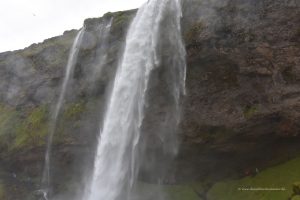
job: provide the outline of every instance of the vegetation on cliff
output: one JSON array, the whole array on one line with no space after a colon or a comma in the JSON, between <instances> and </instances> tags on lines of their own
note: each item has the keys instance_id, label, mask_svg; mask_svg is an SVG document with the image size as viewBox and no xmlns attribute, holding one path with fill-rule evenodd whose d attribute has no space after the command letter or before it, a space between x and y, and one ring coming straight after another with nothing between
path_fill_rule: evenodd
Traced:
<instances>
[{"instance_id":1,"label":"vegetation on cliff","mask_svg":"<svg viewBox=\"0 0 300 200\"><path fill-rule=\"evenodd\" d=\"M216 200L254 199L263 200L299 199L299 194L292 191L294 183L300 181L299 167L300 160L294 158L299 156L300 150L299 145L300 119L299 104L299 62L300 35L299 22L299 8L290 7L277 0L271 1L242 1L226 2L187 0L183 16L183 30L187 53L187 92L182 119L182 151L177 163L179 170L177 177L183 185L171 185L164 187L172 199L185 200L203 199ZM61 82L69 51L77 31L72 30L59 37L49 39L40 44L35 44L23 50L0 55L1 88L0 121L0 167L5 167L0 174L0 200L5 199L4 195L14 188L12 182L1 179L15 172L19 175L14 179L20 187L27 186L20 177L30 178L36 185L43 163L43 155L49 129L50 115L50 108L55 101ZM67 101L61 113L54 140L56 147L55 158L63 170L55 175L62 189L70 185L62 178L69 167L80 168L80 164L73 166L76 156L82 152L91 155L92 141L96 141L94 133L99 133L98 118L99 107L93 95L102 96L98 102L103 103L105 91L109 86L108 77L111 77L118 62L118 54L122 49L127 29L136 10L126 12L108 13L102 18L85 20L93 45L89 45L79 53L79 57L72 86L75 91L70 101ZM109 54L97 91L91 95L86 83L89 77L84 77L94 62L98 50L96 41L98 25L104 19L113 19L107 50ZM284 187L285 191L242 191L237 189L245 187ZM248 167L258 167L259 173L245 177L244 170ZM20 66L34 71L26 76L21 76L23 71L19 70ZM17 58L22 58L13 67L9 64ZM84 120L87 114L92 121ZM14 93L13 98L5 98ZM195 181L189 185L190 180Z\"/></svg>"}]
</instances>

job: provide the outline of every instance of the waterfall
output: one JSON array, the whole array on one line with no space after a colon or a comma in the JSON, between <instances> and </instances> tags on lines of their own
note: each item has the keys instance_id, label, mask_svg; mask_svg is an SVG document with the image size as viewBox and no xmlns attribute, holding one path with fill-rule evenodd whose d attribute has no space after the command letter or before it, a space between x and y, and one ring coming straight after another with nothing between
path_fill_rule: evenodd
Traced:
<instances>
[{"instance_id":1,"label":"waterfall","mask_svg":"<svg viewBox=\"0 0 300 200\"><path fill-rule=\"evenodd\" d=\"M126 43L122 59L119 65L104 118L103 127L100 133L91 182L87 187L83 200L126 200L131 198L132 188L136 182L140 164L139 156L142 156L139 151L138 146L142 136L141 129L144 117L144 108L146 103L146 99L150 76L152 71L160 66L161 61L158 49L158 44L161 28L161 23L168 11L173 19L169 30L171 38L167 40L173 48L169 55L170 63L174 64L174 68L178 67L182 69L174 69L175 74L173 80L179 83L172 83L173 96L173 100L176 104L174 113L176 120L172 126L177 126L179 117L179 97L183 92L185 76L185 62L184 62L185 53L182 42L180 26L181 8L179 0L150 0L139 9L131 25L126 38Z\"/></svg>"},{"instance_id":2,"label":"waterfall","mask_svg":"<svg viewBox=\"0 0 300 200\"><path fill-rule=\"evenodd\" d=\"M64 77L62 86L57 103L55 107L55 109L52 115L49 131L45 157L45 163L42 180L42 189L39 191L42 193L45 200L48 200L49 191L50 187L50 173L51 159L50 161L52 146L53 138L55 131L59 114L63 105L68 85L70 78L73 73L75 64L76 64L78 54L82 40L85 30L84 26L78 33L74 41L70 51L66 68L66 72Z\"/></svg>"},{"instance_id":3,"label":"waterfall","mask_svg":"<svg viewBox=\"0 0 300 200\"><path fill-rule=\"evenodd\" d=\"M93 81L101 76L103 67L107 59L107 55L108 53L106 51L108 47L109 43L108 38L110 33L111 27L113 20L113 18L111 18L111 19L104 23L100 25L99 30L99 40L101 43L99 48L96 53L97 57L98 55L95 67L91 75L90 79ZM97 85L93 84L94 87L97 87Z\"/></svg>"}]
</instances>

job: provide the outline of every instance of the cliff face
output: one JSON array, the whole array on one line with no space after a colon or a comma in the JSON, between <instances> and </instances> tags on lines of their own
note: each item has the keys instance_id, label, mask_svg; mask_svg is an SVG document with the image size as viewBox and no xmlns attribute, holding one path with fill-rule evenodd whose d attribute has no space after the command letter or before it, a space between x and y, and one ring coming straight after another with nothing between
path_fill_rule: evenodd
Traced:
<instances>
[{"instance_id":1,"label":"cliff face","mask_svg":"<svg viewBox=\"0 0 300 200\"><path fill-rule=\"evenodd\" d=\"M224 176L237 172L242 174L247 169L264 168L290 158L299 153L299 69L300 65L299 42L299 5L295 2L271 1L218 1L214 3L202 4L203 10L196 10L200 15L197 21L193 20L191 27L186 30L185 34L188 57L187 87L188 93L186 99L182 127L183 140L188 143L182 148L189 151L188 155L193 155L190 161L198 165L197 170L204 169L197 173L194 171L188 176L193 177L208 174L214 176L222 172ZM188 21L190 14L187 9L184 20ZM182 155L182 160L189 159ZM223 170L217 170L221 165Z\"/></svg>"},{"instance_id":2,"label":"cliff face","mask_svg":"<svg viewBox=\"0 0 300 200\"><path fill-rule=\"evenodd\" d=\"M191 181L206 181L210 184L226 178L237 178L245 176L245 171L267 168L298 156L300 152L299 122L300 114L300 14L299 3L295 1L255 0L251 1L237 0L232 1L186 0L183 4L183 36L186 44L187 56L187 78L186 83L187 93L184 99L182 121L180 128L181 149L176 162L177 169L175 177L170 175L164 182L179 183ZM5 195L5 199L33 199L29 194L36 188L42 171L44 151L50 110L55 104L62 80L69 51L77 31L67 31L61 36L49 39L40 44L35 44L23 50L0 54L0 198ZM98 19L89 19L85 21L86 30L73 77L69 87L65 108L61 114L54 145L54 176L55 190L75 190L82 186L74 184L85 173L86 165L93 157L95 139L97 135L99 122L104 108L106 95L109 90L124 44L125 35L135 10L126 12L110 13ZM99 63L99 55L101 42L98 29L113 18L112 27L105 47L107 58L100 75L91 79L95 68ZM154 123L159 117L159 113L149 115L149 121ZM79 174L76 178L68 174Z\"/></svg>"},{"instance_id":3,"label":"cliff face","mask_svg":"<svg viewBox=\"0 0 300 200\"><path fill-rule=\"evenodd\" d=\"M4 189L6 199L33 199L35 195L33 191L38 190L42 173L47 137L52 112L55 107L65 72L70 49L78 30L67 31L61 36L49 39L40 44L34 44L23 50L7 52L0 54L0 67L1 73L0 88L0 122L0 169L1 179L0 184ZM95 150L94 146L99 132L99 124L105 105L106 94L114 78L119 56L122 52L127 29L136 10L124 12L108 13L100 19L88 19L84 22L85 32L75 68L68 87L64 107L60 114L54 140L54 147L52 168L54 191L69 190L82 186L77 184L87 168L91 167ZM101 40L101 29L106 26L114 18L109 37L105 41ZM100 55L104 48L107 57L100 73L97 68L101 65Z\"/></svg>"}]
</instances>

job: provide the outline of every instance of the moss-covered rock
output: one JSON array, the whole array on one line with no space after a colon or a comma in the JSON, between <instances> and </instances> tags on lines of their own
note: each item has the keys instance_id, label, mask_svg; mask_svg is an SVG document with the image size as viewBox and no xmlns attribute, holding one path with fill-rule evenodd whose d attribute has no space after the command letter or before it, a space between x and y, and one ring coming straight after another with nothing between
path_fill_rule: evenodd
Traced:
<instances>
[{"instance_id":1,"label":"moss-covered rock","mask_svg":"<svg viewBox=\"0 0 300 200\"><path fill-rule=\"evenodd\" d=\"M176 181L190 179L197 181L205 179L218 181L209 194L217 200L236 199L274 199L271 193L256 192L250 193L236 191L238 186L250 183L257 186L283 183L288 191L273 193L284 198L292 196L291 182L299 181L298 175L287 173L291 167L276 170L271 174L270 169L262 172L255 177L221 183L224 178L238 178L244 169L266 168L283 161L289 160L299 152L299 123L300 119L299 104L299 45L299 12L288 8L278 0L264 2L254 1L233 1L185 0L183 11L183 31L187 47L187 93L183 110L183 147L180 154L183 159L178 162L179 173L176 177ZM46 40L40 44L35 44L23 50L0 54L0 99L8 104L19 107L18 109L7 105L0 107L0 156L5 155L6 159L0 159L10 170L25 174L33 174L38 177L44 157L43 146L46 140L48 116L47 110L42 105L52 102L58 94L64 73L69 51L77 32L77 30L67 32L62 36ZM88 45L87 49L80 50L70 91L72 97L66 100L65 109L61 113L54 139L53 158L58 160L54 169L58 183L67 185L63 176L71 171L70 167L76 157L83 151L79 146L87 146L86 155L93 155L92 145L99 131L99 112L106 109L90 108L95 114L86 112L84 103L78 100L84 96L90 103L91 97L87 91L88 73L95 63L100 42L95 40L94 36L99 35L99 23L114 18L107 45L108 61L103 68L103 79L100 84L95 84L101 92L97 93L103 95L109 84L110 77L114 77L114 72L121 54L129 24L136 10L122 12L109 13L104 16L105 20L100 18L86 20L87 30L92 36L93 45ZM189 184L180 186L166 186L173 199L187 199L202 198ZM20 193L21 190L12 188L7 194ZM81 168L79 160L73 167L77 169ZM168 54L168 50L160 49L164 54ZM15 153L10 157L8 149ZM5 91L9 89L18 89L18 91ZM8 94L14 94L13 98L8 98ZM105 98L98 102L104 104ZM30 69L26 76L22 74ZM290 177L289 181L281 177ZM77 102L69 105L69 101ZM161 114L155 114L155 118ZM79 177L77 172L74 176Z\"/></svg>"},{"instance_id":2,"label":"moss-covered rock","mask_svg":"<svg viewBox=\"0 0 300 200\"><path fill-rule=\"evenodd\" d=\"M290 66L286 68L282 71L282 76L284 80L288 83L295 83L299 80L296 79L298 79L296 70L292 67Z\"/></svg>"},{"instance_id":3,"label":"moss-covered rock","mask_svg":"<svg viewBox=\"0 0 300 200\"><path fill-rule=\"evenodd\" d=\"M115 13L112 16L114 20L113 23L113 28L117 27L121 27L123 25L127 24L128 22L131 18L130 18L131 16L127 14L129 13L125 12L121 12L123 11Z\"/></svg>"},{"instance_id":4,"label":"moss-covered rock","mask_svg":"<svg viewBox=\"0 0 300 200\"><path fill-rule=\"evenodd\" d=\"M13 108L9 106L1 105L0 106L0 152L5 152L10 146L15 135L16 129L18 125L20 122L19 117L19 113Z\"/></svg>"},{"instance_id":5,"label":"moss-covered rock","mask_svg":"<svg viewBox=\"0 0 300 200\"><path fill-rule=\"evenodd\" d=\"M0 198L1 200L5 200L5 189L1 182L0 183Z\"/></svg>"},{"instance_id":6,"label":"moss-covered rock","mask_svg":"<svg viewBox=\"0 0 300 200\"><path fill-rule=\"evenodd\" d=\"M48 121L49 117L48 114L48 110L46 106L41 106L39 107L33 108L33 109L29 111L28 115L23 118L21 123L18 127L17 125L16 133L13 145L12 146L12 150L14 149L27 148L31 148L39 146L44 145L46 141L46 137L48 133Z\"/></svg>"},{"instance_id":7,"label":"moss-covered rock","mask_svg":"<svg viewBox=\"0 0 300 200\"><path fill-rule=\"evenodd\" d=\"M300 195L295 195L297 196L294 196L290 199L293 200L300 200Z\"/></svg>"},{"instance_id":8,"label":"moss-covered rock","mask_svg":"<svg viewBox=\"0 0 300 200\"><path fill-rule=\"evenodd\" d=\"M70 48L71 47L77 33L77 30L73 30L69 31L65 31L63 35L47 39L43 42L38 44L33 44L27 48L26 48L22 51L20 51L20 54L25 57L29 57L38 55L49 49L51 49L53 52L53 48L57 49L58 50L63 50L64 52L68 52Z\"/></svg>"},{"instance_id":9,"label":"moss-covered rock","mask_svg":"<svg viewBox=\"0 0 300 200\"><path fill-rule=\"evenodd\" d=\"M184 37L185 41L187 45L191 45L199 42L200 40L200 35L204 29L204 25L203 22L198 22L193 25L192 26L186 33Z\"/></svg>"},{"instance_id":10,"label":"moss-covered rock","mask_svg":"<svg viewBox=\"0 0 300 200\"><path fill-rule=\"evenodd\" d=\"M258 111L258 106L254 105L250 106L246 106L243 111L244 117L247 119L249 119L253 117Z\"/></svg>"},{"instance_id":11,"label":"moss-covered rock","mask_svg":"<svg viewBox=\"0 0 300 200\"><path fill-rule=\"evenodd\" d=\"M298 28L295 32L295 40L299 41L300 39L300 28Z\"/></svg>"},{"instance_id":12,"label":"moss-covered rock","mask_svg":"<svg viewBox=\"0 0 300 200\"><path fill-rule=\"evenodd\" d=\"M113 13L108 13L107 16L103 16L105 17L109 17L108 16L113 20L112 23L111 29L112 37L110 38L114 38L115 42L119 41L123 41L125 39L126 33L130 24L131 21L135 15L137 11L135 8L134 10L124 11Z\"/></svg>"},{"instance_id":13,"label":"moss-covered rock","mask_svg":"<svg viewBox=\"0 0 300 200\"><path fill-rule=\"evenodd\" d=\"M295 182L293 185L293 191L295 195L300 195L300 182Z\"/></svg>"},{"instance_id":14,"label":"moss-covered rock","mask_svg":"<svg viewBox=\"0 0 300 200\"><path fill-rule=\"evenodd\" d=\"M77 103L73 103L69 105L68 104L64 112L64 118L68 120L74 119L72 120L74 120L78 119L83 112L84 112L85 108L85 103L82 101L81 101Z\"/></svg>"}]
</instances>

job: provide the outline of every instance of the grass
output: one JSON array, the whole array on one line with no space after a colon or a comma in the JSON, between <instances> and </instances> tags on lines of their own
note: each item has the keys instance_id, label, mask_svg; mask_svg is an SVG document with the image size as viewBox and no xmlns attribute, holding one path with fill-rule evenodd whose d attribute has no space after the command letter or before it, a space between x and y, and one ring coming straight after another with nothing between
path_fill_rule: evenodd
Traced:
<instances>
[{"instance_id":1,"label":"grass","mask_svg":"<svg viewBox=\"0 0 300 200\"><path fill-rule=\"evenodd\" d=\"M239 180L234 180L222 182L215 184L209 192L208 197L209 200L255 200L286 200L292 196L293 192L293 183L300 181L300 158L297 158L286 163L263 171L254 177L249 177ZM239 188L251 188L284 188L284 191L247 191L239 190Z\"/></svg>"},{"instance_id":2,"label":"grass","mask_svg":"<svg viewBox=\"0 0 300 200\"><path fill-rule=\"evenodd\" d=\"M210 200L289 200L292 196L294 197L290 200L300 200L300 196L293 196L293 186L295 183L297 186L300 179L300 156L299 158L292 160L280 165L264 170L254 177L248 177L238 180L230 180L216 183L207 193L207 199ZM200 193L204 195L205 187L202 183L190 183L192 184L178 185L166 185L162 186L163 192L164 190L169 200L202 200ZM139 191L155 191L159 191L158 186L144 183L140 183L138 186ZM239 190L239 188L282 188L282 191L253 191Z\"/></svg>"},{"instance_id":3,"label":"grass","mask_svg":"<svg viewBox=\"0 0 300 200\"><path fill-rule=\"evenodd\" d=\"M184 185L180 186L165 186L165 190L170 200L198 200L200 199L193 187L190 185Z\"/></svg>"},{"instance_id":4,"label":"grass","mask_svg":"<svg viewBox=\"0 0 300 200\"><path fill-rule=\"evenodd\" d=\"M173 200L199 200L199 197L195 191L193 186L188 184L186 185L158 185L141 182L139 182L135 189L136 191L139 195L137 196L149 196L149 199L156 199L158 195L159 196L163 195L167 198L164 199Z\"/></svg>"}]
</instances>

